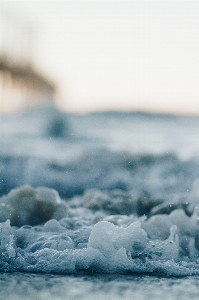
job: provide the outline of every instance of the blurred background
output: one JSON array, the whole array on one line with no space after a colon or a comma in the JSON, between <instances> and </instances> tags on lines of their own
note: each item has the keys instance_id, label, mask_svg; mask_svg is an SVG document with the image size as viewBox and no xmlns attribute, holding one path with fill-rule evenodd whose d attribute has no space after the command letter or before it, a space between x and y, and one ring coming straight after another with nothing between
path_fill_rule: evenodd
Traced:
<instances>
[{"instance_id":1,"label":"blurred background","mask_svg":"<svg viewBox=\"0 0 199 300\"><path fill-rule=\"evenodd\" d=\"M14 0L0 0L0 112L9 112L25 108L50 103L54 103L60 108L70 112L85 112L97 110L137 110L151 112L192 114L199 114L199 1L193 1L83 1L74 1Z\"/></svg>"}]
</instances>

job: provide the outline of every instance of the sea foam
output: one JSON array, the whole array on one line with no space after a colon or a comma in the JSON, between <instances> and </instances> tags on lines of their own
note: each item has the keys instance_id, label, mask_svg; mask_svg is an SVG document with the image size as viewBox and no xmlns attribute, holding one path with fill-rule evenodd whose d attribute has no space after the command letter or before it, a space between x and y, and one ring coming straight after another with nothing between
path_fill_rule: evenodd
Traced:
<instances>
[{"instance_id":1,"label":"sea foam","mask_svg":"<svg viewBox=\"0 0 199 300\"><path fill-rule=\"evenodd\" d=\"M98 216L86 207L74 208L72 200L67 203L61 200L57 192L51 189L43 188L33 188L29 186L24 186L11 191L0 199L1 207L1 218L6 218L10 215L10 219L0 224L0 236L1 242L0 246L1 258L0 265L1 271L18 271L60 273L77 273L81 272L114 273L156 273L168 275L176 275L199 274L198 262L199 252L198 232L199 228L198 219L198 207L194 209L193 214L189 216L181 209L176 209L168 215L154 215L150 217L130 215L112 215L114 223L107 214L98 212ZM42 213L47 207L47 211L45 215L38 213L38 208ZM76 198L73 202L77 204Z\"/></svg>"},{"instance_id":2,"label":"sea foam","mask_svg":"<svg viewBox=\"0 0 199 300\"><path fill-rule=\"evenodd\" d=\"M118 274L154 274L170 276L178 276L199 274L199 211L198 206L199 192L198 177L199 179L198 140L196 129L199 124L199 119L173 116L158 116L135 113L100 113L84 115L63 114L52 109L48 109L10 116L1 116L0 179L0 268L1 272L14 271L65 274L99 273Z\"/></svg>"}]
</instances>

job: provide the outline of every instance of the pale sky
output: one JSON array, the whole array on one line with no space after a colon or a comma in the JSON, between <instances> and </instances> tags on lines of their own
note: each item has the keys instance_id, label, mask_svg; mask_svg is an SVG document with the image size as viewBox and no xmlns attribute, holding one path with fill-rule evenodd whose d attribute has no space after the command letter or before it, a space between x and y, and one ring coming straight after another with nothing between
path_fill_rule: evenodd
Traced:
<instances>
[{"instance_id":1,"label":"pale sky","mask_svg":"<svg viewBox=\"0 0 199 300\"><path fill-rule=\"evenodd\" d=\"M93 1L49 1L17 0L8 2L15 7L15 11L22 10L27 16L31 16L35 23L36 39L34 45L34 58L38 66L58 82L60 86L61 104L69 111L85 111L111 109L130 109L150 111L167 112L199 113L199 1Z\"/></svg>"}]
</instances>

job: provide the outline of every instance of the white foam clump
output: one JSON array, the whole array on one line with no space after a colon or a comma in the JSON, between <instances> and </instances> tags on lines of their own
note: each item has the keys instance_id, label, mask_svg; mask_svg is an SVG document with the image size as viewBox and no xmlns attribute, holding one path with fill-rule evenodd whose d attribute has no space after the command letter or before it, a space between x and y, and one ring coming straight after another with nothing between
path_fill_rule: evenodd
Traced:
<instances>
[{"instance_id":1,"label":"white foam clump","mask_svg":"<svg viewBox=\"0 0 199 300\"><path fill-rule=\"evenodd\" d=\"M87 247L83 249L68 248L62 251L57 251L51 244L51 249L46 249L49 247L47 246L33 253L38 261L32 268L36 268L41 271L44 267L50 272L59 270L60 273L73 273L81 271L93 270L97 272L114 273L139 270L133 262L133 257L138 255L146 248L148 241L147 234L141 227L140 222L135 222L126 228L122 228L106 221L102 221L93 226L88 242ZM49 227L47 223L44 227Z\"/></svg>"},{"instance_id":2,"label":"white foam clump","mask_svg":"<svg viewBox=\"0 0 199 300\"><path fill-rule=\"evenodd\" d=\"M170 232L170 236L165 240L149 240L146 232L141 227L141 223L137 221L133 223L129 226L125 228L118 227L106 221L103 221L96 224L93 229L89 238L88 244L88 248L93 248L98 250L104 255L108 258L108 263L113 262L116 269L120 266L125 265L124 262L126 262L126 266L125 269L133 271L135 268L134 264L134 260L139 258L141 263L145 263L147 258L148 260L161 261L173 260L174 261L178 259L179 253L179 244L178 235L176 234L177 226L171 226Z\"/></svg>"},{"instance_id":3,"label":"white foam clump","mask_svg":"<svg viewBox=\"0 0 199 300\"><path fill-rule=\"evenodd\" d=\"M27 185L11 190L8 194L0 198L0 222L3 222L9 219L12 225L16 226L31 225L36 225L46 221L52 218L57 219L61 219L67 215L67 205L61 200L57 191L46 187L42 187L34 188L28 185Z\"/></svg>"},{"instance_id":4,"label":"white foam clump","mask_svg":"<svg viewBox=\"0 0 199 300\"><path fill-rule=\"evenodd\" d=\"M94 248L99 250L103 253L107 255L112 255L122 248L126 249L126 251L132 255L138 252L143 250L146 246L148 239L146 232L142 228L141 230L141 225L139 221L133 223L126 228L119 227L107 221L103 221L98 223L94 226L88 241L88 247Z\"/></svg>"},{"instance_id":5,"label":"white foam clump","mask_svg":"<svg viewBox=\"0 0 199 300\"><path fill-rule=\"evenodd\" d=\"M164 240L149 240L149 239L145 230L141 228L141 224L138 220L125 228L123 227L119 227L107 221L102 221L93 226L87 245L84 249L79 249L67 246L67 249L60 251L56 250L62 250L53 246L56 244L50 244L49 238L44 248L38 249L34 254L38 261L32 268L36 268L41 271L44 266L49 273L58 270L62 273L73 273L83 271L92 270L96 272L114 273L129 272L136 272L140 273L145 272L152 273L156 269L164 269L164 264L166 264L165 269L168 269L168 262L170 261L169 271L171 272L175 263L178 259L179 253L179 244L176 226L172 226L170 230L170 235L168 239ZM46 249L50 246L50 249Z\"/></svg>"},{"instance_id":6,"label":"white foam clump","mask_svg":"<svg viewBox=\"0 0 199 300\"><path fill-rule=\"evenodd\" d=\"M19 270L36 272L63 273L75 273L81 271L113 273L130 272L142 273L165 272L166 274L185 275L190 274L190 269L179 264L179 243L177 231L177 227L172 225L170 231L170 235L167 240L153 239L149 239L145 230L141 228L141 224L138 220L127 227L119 227L107 221L102 221L93 226L87 245L82 250L75 246L75 241L72 233L61 226L59 222L55 220L50 220L38 231L30 226L24 226L18 229L11 227L9 221L0 224L0 249L2 261L0 261L0 270Z\"/></svg>"}]
</instances>

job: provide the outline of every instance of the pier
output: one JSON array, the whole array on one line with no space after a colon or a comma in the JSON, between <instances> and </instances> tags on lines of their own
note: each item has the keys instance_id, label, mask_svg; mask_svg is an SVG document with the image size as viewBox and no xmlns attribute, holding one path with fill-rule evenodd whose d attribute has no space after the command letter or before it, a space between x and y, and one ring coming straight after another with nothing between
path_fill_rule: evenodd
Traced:
<instances>
[{"instance_id":1,"label":"pier","mask_svg":"<svg viewBox=\"0 0 199 300\"><path fill-rule=\"evenodd\" d=\"M33 57L33 52L35 48L35 36L39 33L34 26L34 23L31 23L18 12L16 14L11 8L6 5L1 5L0 24L0 112L11 112L36 106L43 106L50 102L52 102L55 96L56 90L56 85L53 80L51 80L49 76L40 71L35 65Z\"/></svg>"}]
</instances>

